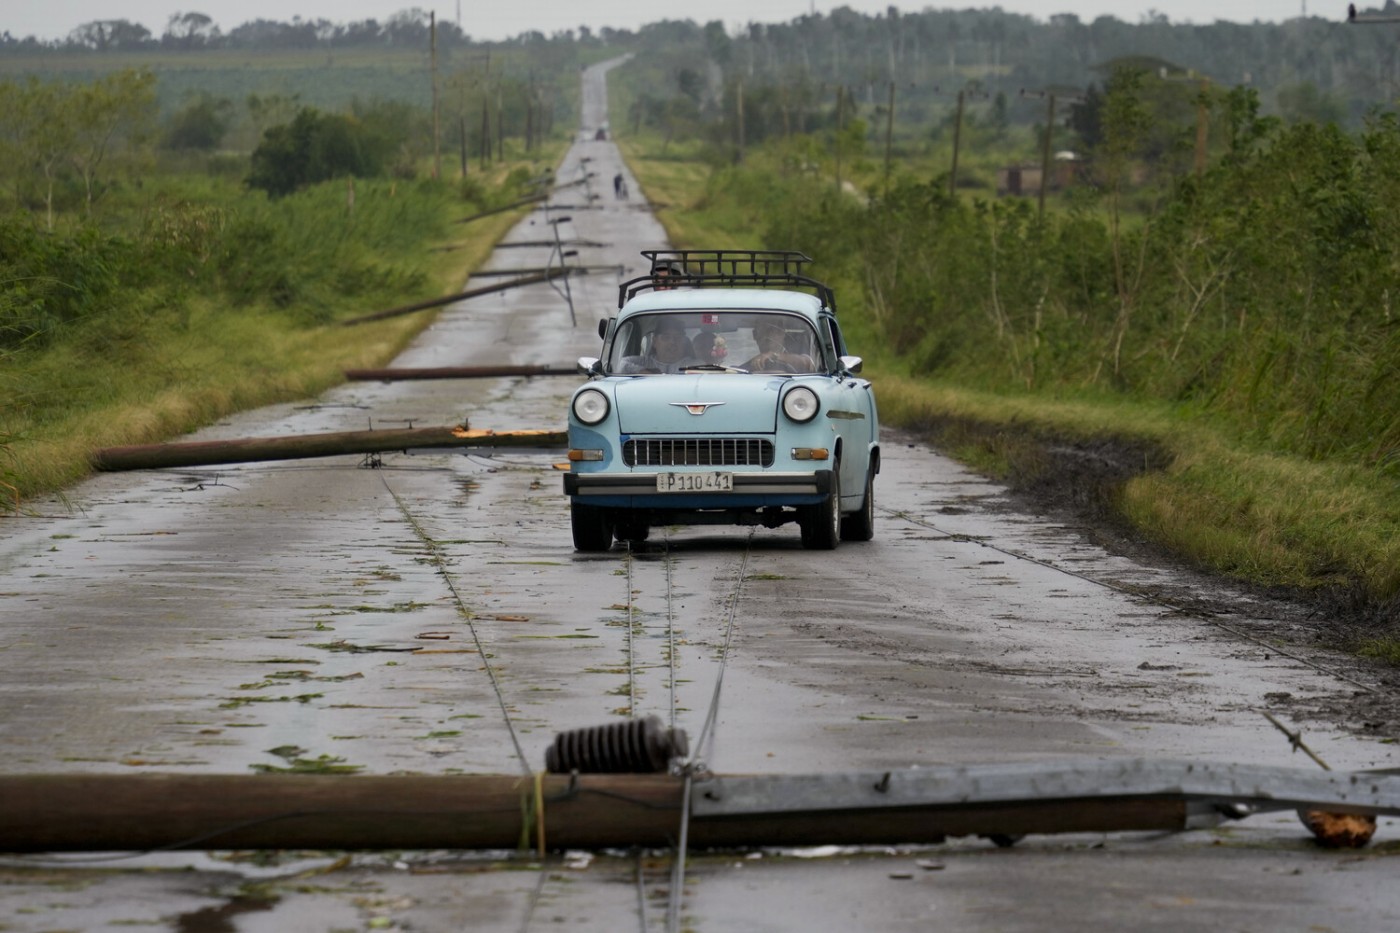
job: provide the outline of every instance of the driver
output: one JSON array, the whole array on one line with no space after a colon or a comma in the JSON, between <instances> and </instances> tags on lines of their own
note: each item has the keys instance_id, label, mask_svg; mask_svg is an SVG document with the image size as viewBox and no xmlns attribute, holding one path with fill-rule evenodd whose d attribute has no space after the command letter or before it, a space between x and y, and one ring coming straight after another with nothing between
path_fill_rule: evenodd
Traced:
<instances>
[{"instance_id":1,"label":"driver","mask_svg":"<svg viewBox=\"0 0 1400 933\"><path fill-rule=\"evenodd\" d=\"M741 366L745 369L759 371L810 372L815 371L815 364L811 357L805 354L788 352L785 342L785 330L781 325L765 321L754 326L753 331L755 341L760 352Z\"/></svg>"}]
</instances>

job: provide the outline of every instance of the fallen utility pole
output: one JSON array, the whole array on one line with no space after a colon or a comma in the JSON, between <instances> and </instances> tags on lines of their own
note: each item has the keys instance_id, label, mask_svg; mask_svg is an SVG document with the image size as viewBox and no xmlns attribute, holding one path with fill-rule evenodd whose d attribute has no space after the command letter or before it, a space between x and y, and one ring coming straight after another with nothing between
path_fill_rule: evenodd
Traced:
<instances>
[{"instance_id":1,"label":"fallen utility pole","mask_svg":"<svg viewBox=\"0 0 1400 933\"><path fill-rule=\"evenodd\" d=\"M544 273L561 267L521 267L513 268L478 270L472 273L472 277L495 277ZM566 267L570 273L585 274L591 272L614 272L620 275L624 269L619 265L575 265Z\"/></svg>"},{"instance_id":2,"label":"fallen utility pole","mask_svg":"<svg viewBox=\"0 0 1400 933\"><path fill-rule=\"evenodd\" d=\"M295 459L430 448L487 447L564 447L567 443L567 433L542 430L497 432L453 426L340 432L309 435L128 446L99 449L92 454L92 466L99 471L122 471Z\"/></svg>"},{"instance_id":3,"label":"fallen utility pole","mask_svg":"<svg viewBox=\"0 0 1400 933\"><path fill-rule=\"evenodd\" d=\"M567 276L571 270L567 269L559 269L554 271L535 274L455 294L397 307L341 321L340 326L351 326L385 319L441 306L468 299Z\"/></svg>"},{"instance_id":4,"label":"fallen utility pole","mask_svg":"<svg viewBox=\"0 0 1400 933\"><path fill-rule=\"evenodd\" d=\"M527 241L520 241L504 242L496 245L496 249L515 248L553 248L558 244L553 240L537 240ZM596 248L608 248L612 244L595 241L580 239L563 240L563 245L570 246Z\"/></svg>"},{"instance_id":5,"label":"fallen utility pole","mask_svg":"<svg viewBox=\"0 0 1400 933\"><path fill-rule=\"evenodd\" d=\"M485 211L454 221L456 223L468 223L479 219L510 211L525 206L547 200L550 195L544 194L521 199L501 207Z\"/></svg>"},{"instance_id":6,"label":"fallen utility pole","mask_svg":"<svg viewBox=\"0 0 1400 933\"><path fill-rule=\"evenodd\" d=\"M502 365L498 366L354 369L344 371L345 379L352 381L390 381L478 378L491 378L521 376L578 376L580 372L577 366L563 367L543 365Z\"/></svg>"},{"instance_id":7,"label":"fallen utility pole","mask_svg":"<svg viewBox=\"0 0 1400 933\"><path fill-rule=\"evenodd\" d=\"M0 851L109 851L163 848L457 849L667 847L677 838L683 814L685 778L667 774L540 774L532 776L128 775L0 775ZM1379 772L1328 772L1191 762L1130 760L1043 765L968 766L816 775L704 776L693 779L688 827L690 844L699 847L920 844L940 842L951 836L987 836L995 841L1029 834L1187 830L1207 827L1254 812L1300 809L1375 815L1400 815L1400 776Z\"/></svg>"}]
</instances>

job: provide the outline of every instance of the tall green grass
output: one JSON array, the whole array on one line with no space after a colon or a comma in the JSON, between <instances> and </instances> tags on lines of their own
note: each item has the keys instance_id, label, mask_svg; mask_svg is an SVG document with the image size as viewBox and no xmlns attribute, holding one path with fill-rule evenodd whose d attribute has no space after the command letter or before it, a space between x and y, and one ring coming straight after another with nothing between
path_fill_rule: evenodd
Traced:
<instances>
[{"instance_id":1,"label":"tall green grass","mask_svg":"<svg viewBox=\"0 0 1400 933\"><path fill-rule=\"evenodd\" d=\"M275 201L212 178L165 178L127 205L108 206L103 227L72 220L50 236L21 215L0 219L0 279L23 284L2 289L5 329L0 334L0 501L11 507L34 495L62 488L89 473L89 452L98 447L158 441L205 424L231 411L312 395L342 380L344 368L378 366L398 352L432 316L419 314L352 328L334 326L337 320L458 290L468 272L482 261L516 216L505 212L459 228L453 221L520 197L520 183L545 168L535 163L500 166L465 188L449 182L356 181L352 203L346 181L327 183Z\"/></svg>"},{"instance_id":2,"label":"tall green grass","mask_svg":"<svg viewBox=\"0 0 1400 933\"><path fill-rule=\"evenodd\" d=\"M1116 229L1091 191L1039 221L1031 202L951 196L942 180L901 175L890 190L837 191L829 175L791 172L779 151L751 151L742 165L711 166L687 202L673 188L686 170L658 158L655 138L627 140L624 149L644 188L667 191L667 231L678 245L802 249L818 261L813 272L835 286L848 339L876 376L885 420L916 425L934 417L959 417L1025 436L1145 438L1168 453L1166 465L1127 482L1113 503L1118 515L1150 539L1211 570L1261 584L1341 593L1392 623L1400 614L1400 322L1392 305L1400 289L1400 221L1392 208L1400 191L1400 126L1387 117L1356 138L1304 126L1263 133L1205 175L1136 199L1147 208ZM961 453L991 468L1002 455L988 442L973 440Z\"/></svg>"}]
</instances>

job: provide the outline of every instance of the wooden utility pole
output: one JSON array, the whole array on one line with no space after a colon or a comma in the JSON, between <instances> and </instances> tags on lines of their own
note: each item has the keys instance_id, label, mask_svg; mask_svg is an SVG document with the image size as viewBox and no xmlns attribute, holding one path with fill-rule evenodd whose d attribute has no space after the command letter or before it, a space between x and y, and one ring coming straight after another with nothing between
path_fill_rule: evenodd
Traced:
<instances>
[{"instance_id":1,"label":"wooden utility pole","mask_svg":"<svg viewBox=\"0 0 1400 933\"><path fill-rule=\"evenodd\" d=\"M836 189L839 195L842 189L842 133L844 122L844 89L843 85L837 85L837 113L835 143L835 173Z\"/></svg>"},{"instance_id":2,"label":"wooden utility pole","mask_svg":"<svg viewBox=\"0 0 1400 933\"><path fill-rule=\"evenodd\" d=\"M1046 196L1046 192L1049 185L1052 150L1052 143L1056 104L1056 95L1052 92L1047 95L1048 103L1046 124L1042 147L1041 176L1038 198L1038 219L1043 221Z\"/></svg>"},{"instance_id":3,"label":"wooden utility pole","mask_svg":"<svg viewBox=\"0 0 1400 933\"><path fill-rule=\"evenodd\" d=\"M440 137L436 33L435 12L430 12L430 62L431 84L432 127L433 139L433 179L441 178Z\"/></svg>"},{"instance_id":4,"label":"wooden utility pole","mask_svg":"<svg viewBox=\"0 0 1400 933\"><path fill-rule=\"evenodd\" d=\"M491 148L491 134L489 104L489 98L483 92L482 103L482 110L481 129L482 135L480 151L480 160L482 171L486 168L490 158Z\"/></svg>"},{"instance_id":5,"label":"wooden utility pole","mask_svg":"<svg viewBox=\"0 0 1400 933\"><path fill-rule=\"evenodd\" d=\"M960 89L957 96L955 123L955 129L949 186L950 199L955 199L958 169L961 130L964 109L965 91Z\"/></svg>"},{"instance_id":6,"label":"wooden utility pole","mask_svg":"<svg viewBox=\"0 0 1400 933\"><path fill-rule=\"evenodd\" d=\"M345 378L350 381L377 381L386 382L416 380L513 377L518 376L579 376L578 366L556 366L541 365L496 365L461 367L444 367L353 369L343 371Z\"/></svg>"},{"instance_id":7,"label":"wooden utility pole","mask_svg":"<svg viewBox=\"0 0 1400 933\"><path fill-rule=\"evenodd\" d=\"M743 82L740 78L736 85L737 138L737 162L743 162L745 149L745 124Z\"/></svg>"},{"instance_id":8,"label":"wooden utility pole","mask_svg":"<svg viewBox=\"0 0 1400 933\"><path fill-rule=\"evenodd\" d=\"M340 322L340 326L352 326L404 315L484 295L508 290L512 288L538 283L565 276L569 273L564 270L555 270L548 272L526 276L489 286L485 286L450 295L375 312L349 319ZM520 202L516 206L534 201L544 200L544 196ZM502 208L488 213L498 213L511 208Z\"/></svg>"},{"instance_id":9,"label":"wooden utility pole","mask_svg":"<svg viewBox=\"0 0 1400 933\"><path fill-rule=\"evenodd\" d=\"M896 87L894 81L890 81L888 88L888 98L887 121L885 140L884 180L884 194L888 197L892 160L892 135L894 120Z\"/></svg>"},{"instance_id":10,"label":"wooden utility pole","mask_svg":"<svg viewBox=\"0 0 1400 933\"><path fill-rule=\"evenodd\" d=\"M1195 173L1198 178L1204 174L1206 164L1209 114L1208 99L1210 83L1209 79L1202 79L1197 104L1197 121L1194 156L1194 167Z\"/></svg>"},{"instance_id":11,"label":"wooden utility pole","mask_svg":"<svg viewBox=\"0 0 1400 933\"><path fill-rule=\"evenodd\" d=\"M533 849L670 848L687 820L690 843L698 847L927 844L958 836L1016 837L1027 834L1173 831L1207 827L1225 811L1302 811L1355 816L1400 816L1400 778L1381 772L1337 772L1184 761L1122 760L1098 763L963 766L844 774L713 776L698 779L692 793L680 775L656 773L544 773L523 775L127 774L0 774L0 852L125 851L161 849ZM1364 845L1370 835L1330 842L1311 819L1304 822L1323 844Z\"/></svg>"},{"instance_id":12,"label":"wooden utility pole","mask_svg":"<svg viewBox=\"0 0 1400 933\"><path fill-rule=\"evenodd\" d=\"M460 163L461 177L466 178L468 174L468 166L467 133L464 114L459 111L460 155Z\"/></svg>"},{"instance_id":13,"label":"wooden utility pole","mask_svg":"<svg viewBox=\"0 0 1400 933\"><path fill-rule=\"evenodd\" d=\"M563 432L536 430L497 433L489 430L474 430L453 426L328 433L285 437L250 438L220 441L173 443L105 448L94 452L90 461L96 470L108 472L259 462L407 450L414 448L496 447L564 447L568 436Z\"/></svg>"}]
</instances>

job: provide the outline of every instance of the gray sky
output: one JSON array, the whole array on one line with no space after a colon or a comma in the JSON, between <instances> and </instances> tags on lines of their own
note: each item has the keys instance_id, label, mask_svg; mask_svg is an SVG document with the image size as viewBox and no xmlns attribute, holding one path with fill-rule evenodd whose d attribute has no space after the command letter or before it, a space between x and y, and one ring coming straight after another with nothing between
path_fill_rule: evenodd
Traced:
<instances>
[{"instance_id":1,"label":"gray sky","mask_svg":"<svg viewBox=\"0 0 1400 933\"><path fill-rule=\"evenodd\" d=\"M9 0L0 11L0 31L18 37L61 38L77 25L99 19L124 19L142 24L159 36L174 13L204 12L224 31L258 18L288 22L295 15L341 23L370 19L385 20L401 9L416 6L435 11L442 22L458 18L458 0L253 0ZM841 5L866 13L884 12L889 0L850 0L844 4L810 0L768 0L760 5L749 0L712 0L677 10L669 4L639 0L593 0L583 3L555 0L460 0L460 25L473 38L501 39L533 29L549 34L579 26L631 29L666 18L689 18L701 23L721 19L732 30L750 21L784 23L813 10L824 14ZM1106 14L1135 24L1151 9L1165 13L1173 23L1280 21L1307 14L1340 21L1345 18L1345 0L1230 0L1004 0L982 4L953 2L935 8L1000 7L1005 10L1044 19L1056 12L1074 13L1087 22ZM930 5L921 1L916 4L893 4L903 12L915 12Z\"/></svg>"}]
</instances>

